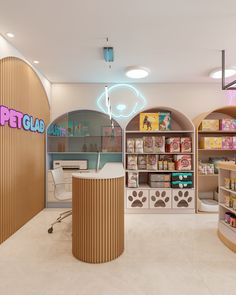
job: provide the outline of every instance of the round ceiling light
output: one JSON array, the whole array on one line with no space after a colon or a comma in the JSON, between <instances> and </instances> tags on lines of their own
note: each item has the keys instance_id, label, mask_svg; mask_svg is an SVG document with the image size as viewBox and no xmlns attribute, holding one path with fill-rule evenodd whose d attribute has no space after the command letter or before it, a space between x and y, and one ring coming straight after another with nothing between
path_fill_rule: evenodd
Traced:
<instances>
[{"instance_id":1,"label":"round ceiling light","mask_svg":"<svg viewBox=\"0 0 236 295\"><path fill-rule=\"evenodd\" d=\"M144 67L128 67L126 70L126 76L133 79L139 79L144 78L148 76L150 72L150 70Z\"/></svg>"},{"instance_id":2,"label":"round ceiling light","mask_svg":"<svg viewBox=\"0 0 236 295\"><path fill-rule=\"evenodd\" d=\"M39 64L39 61L38 60L34 60L33 63L35 64Z\"/></svg>"},{"instance_id":3,"label":"round ceiling light","mask_svg":"<svg viewBox=\"0 0 236 295\"><path fill-rule=\"evenodd\" d=\"M14 38L15 36L13 33L9 32L5 34L10 38Z\"/></svg>"},{"instance_id":4,"label":"round ceiling light","mask_svg":"<svg viewBox=\"0 0 236 295\"><path fill-rule=\"evenodd\" d=\"M209 74L211 78L216 79L221 79L222 77L222 69L218 69L220 68L216 69L210 72L210 74ZM232 68L234 67L225 69L225 78L228 78L234 75L236 75L236 68Z\"/></svg>"}]
</instances>

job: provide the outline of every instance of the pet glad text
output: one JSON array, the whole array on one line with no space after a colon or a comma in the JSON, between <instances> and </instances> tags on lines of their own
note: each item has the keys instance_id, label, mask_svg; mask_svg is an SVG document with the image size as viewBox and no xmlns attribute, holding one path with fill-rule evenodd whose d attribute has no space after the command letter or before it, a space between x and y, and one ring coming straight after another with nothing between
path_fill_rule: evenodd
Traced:
<instances>
[{"instance_id":1,"label":"pet glad text","mask_svg":"<svg viewBox=\"0 0 236 295\"><path fill-rule=\"evenodd\" d=\"M0 105L0 126L4 126L7 124L12 128L23 129L27 131L35 132L40 133L44 133L45 128L45 124L43 120L41 119L35 118L35 119L31 116L7 107L2 105Z\"/></svg>"}]
</instances>

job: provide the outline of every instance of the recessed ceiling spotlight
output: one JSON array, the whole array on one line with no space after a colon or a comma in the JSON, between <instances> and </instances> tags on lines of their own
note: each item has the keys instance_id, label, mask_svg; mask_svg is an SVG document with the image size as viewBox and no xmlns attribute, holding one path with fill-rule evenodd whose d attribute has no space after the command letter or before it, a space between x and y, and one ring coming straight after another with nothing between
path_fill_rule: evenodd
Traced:
<instances>
[{"instance_id":1,"label":"recessed ceiling spotlight","mask_svg":"<svg viewBox=\"0 0 236 295\"><path fill-rule=\"evenodd\" d=\"M118 111L122 111L126 109L126 105L124 104L118 104L116 107L116 108Z\"/></svg>"},{"instance_id":2,"label":"recessed ceiling spotlight","mask_svg":"<svg viewBox=\"0 0 236 295\"><path fill-rule=\"evenodd\" d=\"M219 68L217 69L216 69L210 72L209 76L214 79L221 79L222 77L222 70L223 69ZM232 68L234 67L225 69L225 78L231 77L232 76L236 74L236 68Z\"/></svg>"},{"instance_id":3,"label":"recessed ceiling spotlight","mask_svg":"<svg viewBox=\"0 0 236 295\"><path fill-rule=\"evenodd\" d=\"M14 38L16 36L12 33L8 32L7 34L6 32L7 37L12 38Z\"/></svg>"},{"instance_id":4,"label":"recessed ceiling spotlight","mask_svg":"<svg viewBox=\"0 0 236 295\"><path fill-rule=\"evenodd\" d=\"M144 67L128 67L126 70L126 76L130 78L137 79L139 79L144 78L148 76L150 72L150 70Z\"/></svg>"},{"instance_id":5,"label":"recessed ceiling spotlight","mask_svg":"<svg viewBox=\"0 0 236 295\"><path fill-rule=\"evenodd\" d=\"M33 63L35 64L39 64L39 61L38 60L34 60Z\"/></svg>"}]
</instances>

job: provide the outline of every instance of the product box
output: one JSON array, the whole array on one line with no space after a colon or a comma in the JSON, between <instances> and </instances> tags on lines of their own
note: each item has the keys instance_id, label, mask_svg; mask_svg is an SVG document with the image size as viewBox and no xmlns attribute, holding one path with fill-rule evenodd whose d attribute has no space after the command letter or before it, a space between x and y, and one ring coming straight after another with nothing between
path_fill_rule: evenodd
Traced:
<instances>
[{"instance_id":1,"label":"product box","mask_svg":"<svg viewBox=\"0 0 236 295\"><path fill-rule=\"evenodd\" d=\"M166 151L169 152L173 153L174 152L180 152L180 137L169 137L171 138L167 138L166 141Z\"/></svg>"},{"instance_id":2,"label":"product box","mask_svg":"<svg viewBox=\"0 0 236 295\"><path fill-rule=\"evenodd\" d=\"M205 163L199 162L198 167L198 173L202 175L214 174L215 168L213 163Z\"/></svg>"},{"instance_id":3,"label":"product box","mask_svg":"<svg viewBox=\"0 0 236 295\"><path fill-rule=\"evenodd\" d=\"M182 189L187 188L192 188L193 186L193 182L191 181L172 181L171 186L173 188L184 188Z\"/></svg>"},{"instance_id":4,"label":"product box","mask_svg":"<svg viewBox=\"0 0 236 295\"><path fill-rule=\"evenodd\" d=\"M165 182L161 181L163 182L153 181L149 181L149 186L152 188L169 188L171 187L171 183L169 182Z\"/></svg>"},{"instance_id":5,"label":"product box","mask_svg":"<svg viewBox=\"0 0 236 295\"><path fill-rule=\"evenodd\" d=\"M127 141L126 145L127 143L127 153L134 153L135 151L135 140L132 138L128 138Z\"/></svg>"},{"instance_id":6,"label":"product box","mask_svg":"<svg viewBox=\"0 0 236 295\"><path fill-rule=\"evenodd\" d=\"M202 137L200 140L200 148L203 149L222 149L222 137Z\"/></svg>"},{"instance_id":7,"label":"product box","mask_svg":"<svg viewBox=\"0 0 236 295\"><path fill-rule=\"evenodd\" d=\"M135 152L138 153L143 153L143 138L136 138L135 141Z\"/></svg>"},{"instance_id":8,"label":"product box","mask_svg":"<svg viewBox=\"0 0 236 295\"><path fill-rule=\"evenodd\" d=\"M128 155L127 158L127 169L132 170L137 170L137 155Z\"/></svg>"},{"instance_id":9,"label":"product box","mask_svg":"<svg viewBox=\"0 0 236 295\"><path fill-rule=\"evenodd\" d=\"M222 149L230 150L233 149L233 137L222 137Z\"/></svg>"},{"instance_id":10,"label":"product box","mask_svg":"<svg viewBox=\"0 0 236 295\"><path fill-rule=\"evenodd\" d=\"M153 136L154 146L153 152L156 153L165 153L165 136L155 136L154 138Z\"/></svg>"},{"instance_id":11,"label":"product box","mask_svg":"<svg viewBox=\"0 0 236 295\"><path fill-rule=\"evenodd\" d=\"M137 188L139 185L139 177L138 172L128 172L128 182L127 180L128 184L127 182L128 187L133 188Z\"/></svg>"},{"instance_id":12,"label":"product box","mask_svg":"<svg viewBox=\"0 0 236 295\"><path fill-rule=\"evenodd\" d=\"M159 182L163 181L170 182L171 180L171 175L170 173L166 174L162 173L160 174L154 173L150 173L149 176L149 181L156 182L154 181L159 181Z\"/></svg>"},{"instance_id":13,"label":"product box","mask_svg":"<svg viewBox=\"0 0 236 295\"><path fill-rule=\"evenodd\" d=\"M158 131L159 129L159 113L140 113L140 126L139 130L142 131Z\"/></svg>"},{"instance_id":14,"label":"product box","mask_svg":"<svg viewBox=\"0 0 236 295\"><path fill-rule=\"evenodd\" d=\"M181 140L181 152L192 152L192 142L191 137L182 137Z\"/></svg>"},{"instance_id":15,"label":"product box","mask_svg":"<svg viewBox=\"0 0 236 295\"><path fill-rule=\"evenodd\" d=\"M145 170L147 166L147 156L145 155L138 155L137 162L138 160L138 169L143 170Z\"/></svg>"},{"instance_id":16,"label":"product box","mask_svg":"<svg viewBox=\"0 0 236 295\"><path fill-rule=\"evenodd\" d=\"M204 119L206 120L202 120L199 130L206 131L218 131L220 126L219 120L211 119Z\"/></svg>"},{"instance_id":17,"label":"product box","mask_svg":"<svg viewBox=\"0 0 236 295\"><path fill-rule=\"evenodd\" d=\"M175 163L173 162L168 162L168 169L166 169L172 171L175 170Z\"/></svg>"},{"instance_id":18,"label":"product box","mask_svg":"<svg viewBox=\"0 0 236 295\"><path fill-rule=\"evenodd\" d=\"M147 155L147 169L150 170L157 170L157 156L155 155Z\"/></svg>"},{"instance_id":19,"label":"product box","mask_svg":"<svg viewBox=\"0 0 236 295\"><path fill-rule=\"evenodd\" d=\"M175 166L176 170L192 170L192 160L191 155L175 155Z\"/></svg>"},{"instance_id":20,"label":"product box","mask_svg":"<svg viewBox=\"0 0 236 295\"><path fill-rule=\"evenodd\" d=\"M159 112L159 129L164 131L169 130L171 130L171 113L169 112Z\"/></svg>"},{"instance_id":21,"label":"product box","mask_svg":"<svg viewBox=\"0 0 236 295\"><path fill-rule=\"evenodd\" d=\"M153 153L154 151L154 137L150 136L147 136L143 137L143 147L144 153Z\"/></svg>"},{"instance_id":22,"label":"product box","mask_svg":"<svg viewBox=\"0 0 236 295\"><path fill-rule=\"evenodd\" d=\"M236 150L236 137L233 137L233 149Z\"/></svg>"},{"instance_id":23,"label":"product box","mask_svg":"<svg viewBox=\"0 0 236 295\"><path fill-rule=\"evenodd\" d=\"M185 173L181 172L173 172L172 174L172 178L171 176L172 181L185 181L183 182L189 181L193 181L193 173L189 172Z\"/></svg>"},{"instance_id":24,"label":"product box","mask_svg":"<svg viewBox=\"0 0 236 295\"><path fill-rule=\"evenodd\" d=\"M236 119L221 119L220 122L220 129L224 131L236 131Z\"/></svg>"}]
</instances>

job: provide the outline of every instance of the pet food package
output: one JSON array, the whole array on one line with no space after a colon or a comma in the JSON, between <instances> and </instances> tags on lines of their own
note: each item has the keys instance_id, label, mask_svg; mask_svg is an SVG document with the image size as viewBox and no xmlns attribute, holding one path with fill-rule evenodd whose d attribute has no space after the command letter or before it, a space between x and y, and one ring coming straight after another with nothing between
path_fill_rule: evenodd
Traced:
<instances>
[{"instance_id":1,"label":"pet food package","mask_svg":"<svg viewBox=\"0 0 236 295\"><path fill-rule=\"evenodd\" d=\"M233 149L236 150L236 137L233 137Z\"/></svg>"},{"instance_id":2,"label":"pet food package","mask_svg":"<svg viewBox=\"0 0 236 295\"><path fill-rule=\"evenodd\" d=\"M182 181L186 182L189 181L193 181L193 173L189 172L188 173L178 172L173 172L172 175L172 181Z\"/></svg>"},{"instance_id":3,"label":"pet food package","mask_svg":"<svg viewBox=\"0 0 236 295\"><path fill-rule=\"evenodd\" d=\"M198 173L202 175L205 175L214 174L215 169L214 164L210 163L207 163L199 162L198 167Z\"/></svg>"},{"instance_id":4,"label":"pet food package","mask_svg":"<svg viewBox=\"0 0 236 295\"><path fill-rule=\"evenodd\" d=\"M147 169L150 170L157 170L157 155L147 155Z\"/></svg>"},{"instance_id":5,"label":"pet food package","mask_svg":"<svg viewBox=\"0 0 236 295\"><path fill-rule=\"evenodd\" d=\"M155 181L149 181L149 186L152 188L169 188L171 187L171 183L169 182L165 182L161 181L163 182Z\"/></svg>"},{"instance_id":6,"label":"pet food package","mask_svg":"<svg viewBox=\"0 0 236 295\"><path fill-rule=\"evenodd\" d=\"M222 137L222 149L230 150L233 149L233 137Z\"/></svg>"},{"instance_id":7,"label":"pet food package","mask_svg":"<svg viewBox=\"0 0 236 295\"><path fill-rule=\"evenodd\" d=\"M153 152L156 153L165 153L165 136L156 136L154 137L153 138L154 145Z\"/></svg>"},{"instance_id":8,"label":"pet food package","mask_svg":"<svg viewBox=\"0 0 236 295\"><path fill-rule=\"evenodd\" d=\"M145 155L138 155L138 169L143 170L147 169L147 156Z\"/></svg>"},{"instance_id":9,"label":"pet food package","mask_svg":"<svg viewBox=\"0 0 236 295\"><path fill-rule=\"evenodd\" d=\"M170 173L166 174L162 173L160 174L154 173L150 173L149 176L149 181L156 182L156 181L163 182L161 181L170 182L171 180L171 175Z\"/></svg>"},{"instance_id":10,"label":"pet food package","mask_svg":"<svg viewBox=\"0 0 236 295\"><path fill-rule=\"evenodd\" d=\"M127 169L130 170L137 170L137 155L128 155L127 158Z\"/></svg>"},{"instance_id":11,"label":"pet food package","mask_svg":"<svg viewBox=\"0 0 236 295\"><path fill-rule=\"evenodd\" d=\"M141 138L136 138L135 141L135 152L138 153L143 153L144 152L143 149L143 139Z\"/></svg>"},{"instance_id":12,"label":"pet food package","mask_svg":"<svg viewBox=\"0 0 236 295\"><path fill-rule=\"evenodd\" d=\"M172 181L171 186L173 188L179 188L183 189L192 188L193 186L193 182L191 181Z\"/></svg>"},{"instance_id":13,"label":"pet food package","mask_svg":"<svg viewBox=\"0 0 236 295\"><path fill-rule=\"evenodd\" d=\"M203 131L218 131L220 126L220 124L219 120L211 119L204 119L206 120L202 120L201 124L199 129Z\"/></svg>"},{"instance_id":14,"label":"pet food package","mask_svg":"<svg viewBox=\"0 0 236 295\"><path fill-rule=\"evenodd\" d=\"M192 170L192 160L191 155L175 155L175 166L176 170Z\"/></svg>"},{"instance_id":15,"label":"pet food package","mask_svg":"<svg viewBox=\"0 0 236 295\"><path fill-rule=\"evenodd\" d=\"M166 131L171 130L171 113L169 112L159 112L159 129L163 131Z\"/></svg>"},{"instance_id":16,"label":"pet food package","mask_svg":"<svg viewBox=\"0 0 236 295\"><path fill-rule=\"evenodd\" d=\"M191 137L182 137L181 140L181 152L185 153L190 152L192 152L192 142Z\"/></svg>"},{"instance_id":17,"label":"pet food package","mask_svg":"<svg viewBox=\"0 0 236 295\"><path fill-rule=\"evenodd\" d=\"M222 149L222 137L201 137L200 140L200 148L203 149Z\"/></svg>"},{"instance_id":18,"label":"pet food package","mask_svg":"<svg viewBox=\"0 0 236 295\"><path fill-rule=\"evenodd\" d=\"M166 169L172 171L175 170L175 163L173 162L168 162L168 169Z\"/></svg>"},{"instance_id":19,"label":"pet food package","mask_svg":"<svg viewBox=\"0 0 236 295\"><path fill-rule=\"evenodd\" d=\"M220 122L220 129L224 131L236 131L236 120L234 119L221 119Z\"/></svg>"},{"instance_id":20,"label":"pet food package","mask_svg":"<svg viewBox=\"0 0 236 295\"><path fill-rule=\"evenodd\" d=\"M149 131L158 131L159 129L159 114L157 113L140 113L140 126L139 130L142 131L148 132Z\"/></svg>"},{"instance_id":21,"label":"pet food package","mask_svg":"<svg viewBox=\"0 0 236 295\"><path fill-rule=\"evenodd\" d=\"M127 153L134 153L135 151L135 140L132 138L127 138Z\"/></svg>"},{"instance_id":22,"label":"pet food package","mask_svg":"<svg viewBox=\"0 0 236 295\"><path fill-rule=\"evenodd\" d=\"M169 152L173 153L176 152L180 152L180 137L169 137L171 138L167 138L166 143L166 151Z\"/></svg>"},{"instance_id":23,"label":"pet food package","mask_svg":"<svg viewBox=\"0 0 236 295\"><path fill-rule=\"evenodd\" d=\"M139 185L139 177L138 172L128 172L128 182L127 180L128 184L127 182L129 188L137 188Z\"/></svg>"},{"instance_id":24,"label":"pet food package","mask_svg":"<svg viewBox=\"0 0 236 295\"><path fill-rule=\"evenodd\" d=\"M143 137L143 147L144 153L153 153L154 151L154 141L152 136L147 136Z\"/></svg>"}]
</instances>

